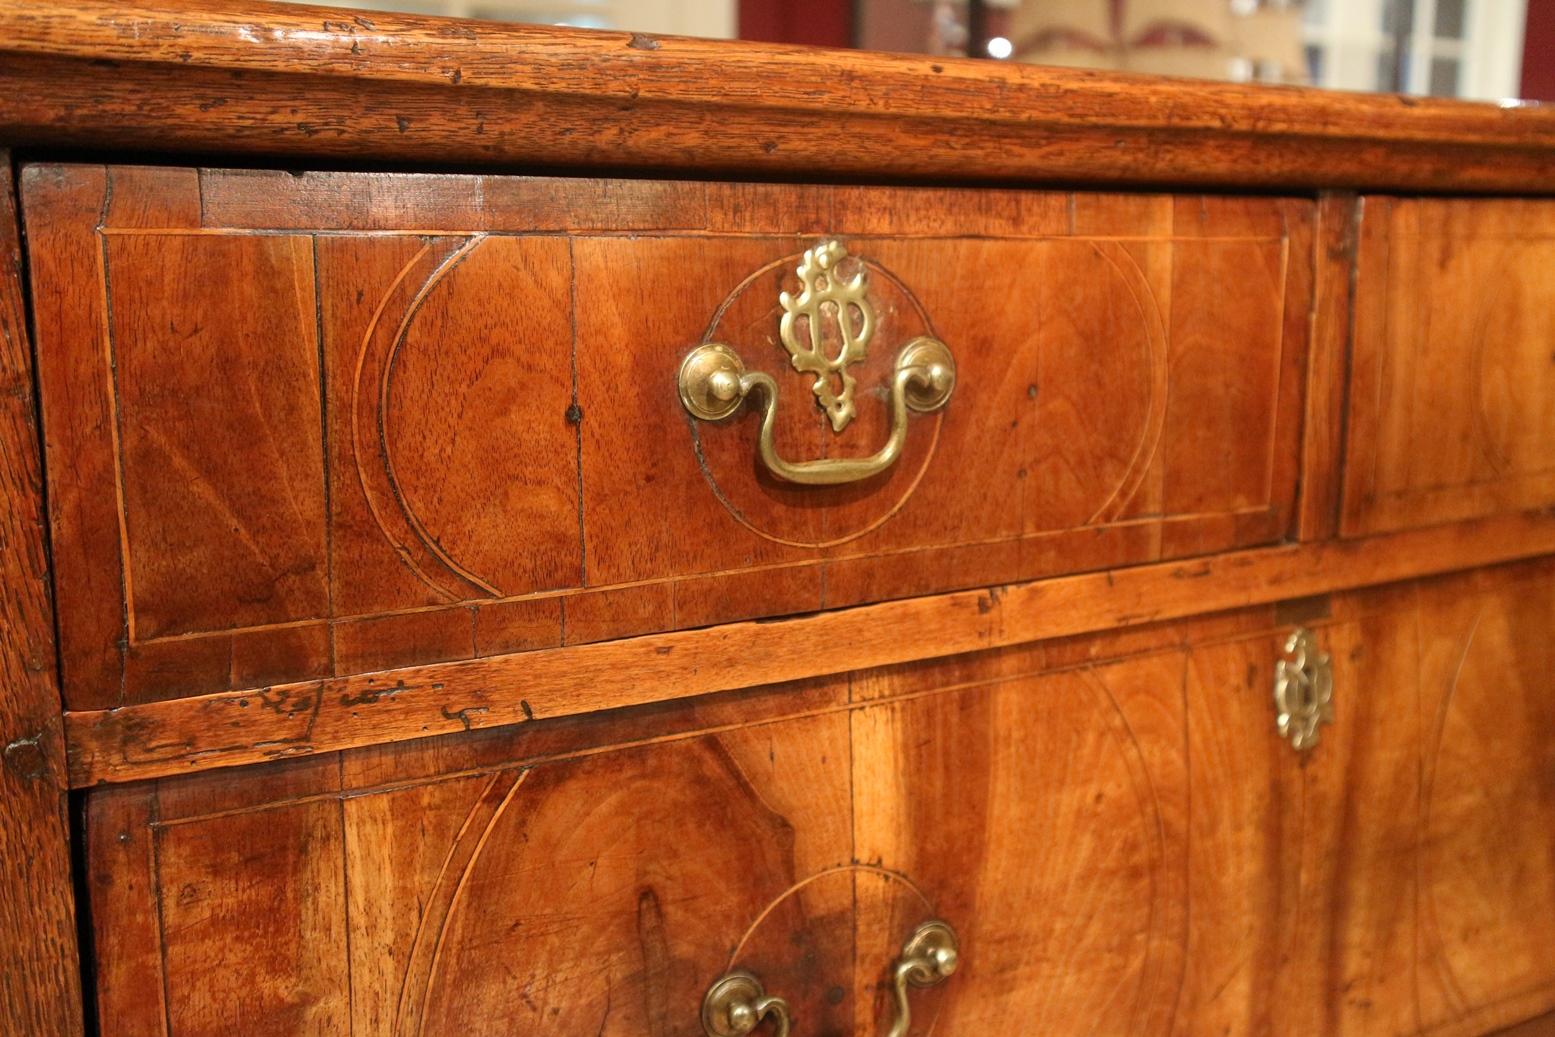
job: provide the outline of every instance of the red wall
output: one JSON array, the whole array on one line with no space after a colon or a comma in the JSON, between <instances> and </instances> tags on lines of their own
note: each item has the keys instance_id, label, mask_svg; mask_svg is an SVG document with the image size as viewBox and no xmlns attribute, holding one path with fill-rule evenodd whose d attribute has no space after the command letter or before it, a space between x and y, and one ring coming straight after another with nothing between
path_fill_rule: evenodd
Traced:
<instances>
[{"instance_id":1,"label":"red wall","mask_svg":"<svg viewBox=\"0 0 1555 1037\"><path fill-rule=\"evenodd\" d=\"M850 47L854 44L853 3L849 0L739 0L738 38L765 42L802 44L837 47Z\"/></svg>"},{"instance_id":2,"label":"red wall","mask_svg":"<svg viewBox=\"0 0 1555 1037\"><path fill-rule=\"evenodd\" d=\"M1521 87L1521 98L1555 102L1555 0L1528 0L1528 5Z\"/></svg>"},{"instance_id":3,"label":"red wall","mask_svg":"<svg viewBox=\"0 0 1555 1037\"><path fill-rule=\"evenodd\" d=\"M748 40L842 47L855 46L854 3L850 0L739 0L738 37ZM1527 0L1527 19L1520 95L1526 99L1555 101L1555 0Z\"/></svg>"}]
</instances>

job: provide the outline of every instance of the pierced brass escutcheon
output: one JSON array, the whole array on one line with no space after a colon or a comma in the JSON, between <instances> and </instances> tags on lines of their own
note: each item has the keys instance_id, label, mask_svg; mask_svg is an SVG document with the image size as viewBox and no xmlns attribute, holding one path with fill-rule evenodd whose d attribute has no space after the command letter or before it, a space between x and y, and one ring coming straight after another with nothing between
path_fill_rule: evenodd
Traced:
<instances>
[{"instance_id":1,"label":"pierced brass escutcheon","mask_svg":"<svg viewBox=\"0 0 1555 1037\"><path fill-rule=\"evenodd\" d=\"M706 343L693 349L683 360L677 377L680 398L687 411L698 420L716 421L731 417L753 391L760 390L763 408L757 450L766 467L777 477L799 484L832 485L862 480L886 470L899 458L906 441L909 410L926 414L944 407L956 387L955 361L946 344L925 335L908 342L898 354L890 386L891 431L884 446L865 459L822 459L793 462L779 456L773 443L779 392L775 379L765 372L749 370L734 349L721 343ZM779 335L795 370L815 376L813 392L837 433L854 419L854 380L847 367L865 358L876 320L868 298L867 271L861 267L851 278L843 278L836 267L848 255L840 242L828 241L805 252L797 272L804 287L797 296L783 291L778 299L784 310ZM836 355L827 354L823 322L835 323L838 345Z\"/></svg>"},{"instance_id":2,"label":"pierced brass escutcheon","mask_svg":"<svg viewBox=\"0 0 1555 1037\"><path fill-rule=\"evenodd\" d=\"M790 1030L789 1008L783 998L768 996L762 983L754 974L743 970L734 970L717 979L705 995L701 1014L702 1026L707 1037L743 1037L752 1033L765 1017L775 1018L774 1037L788 1037Z\"/></svg>"},{"instance_id":3,"label":"pierced brass escutcheon","mask_svg":"<svg viewBox=\"0 0 1555 1037\"><path fill-rule=\"evenodd\" d=\"M1299 628L1291 633L1284 646L1286 657L1277 662L1275 670L1274 697L1278 732L1298 751L1306 751L1319 743L1319 726L1333 723L1332 689L1332 670L1329 655L1320 650L1312 633L1304 628Z\"/></svg>"},{"instance_id":4,"label":"pierced brass escutcheon","mask_svg":"<svg viewBox=\"0 0 1555 1037\"><path fill-rule=\"evenodd\" d=\"M897 1010L896 1020L887 1032L887 1037L906 1037L911 1026L909 987L925 988L937 985L950 977L959 965L959 944L955 933L949 924L938 920L930 920L920 925L905 943L894 970L893 980Z\"/></svg>"}]
</instances>

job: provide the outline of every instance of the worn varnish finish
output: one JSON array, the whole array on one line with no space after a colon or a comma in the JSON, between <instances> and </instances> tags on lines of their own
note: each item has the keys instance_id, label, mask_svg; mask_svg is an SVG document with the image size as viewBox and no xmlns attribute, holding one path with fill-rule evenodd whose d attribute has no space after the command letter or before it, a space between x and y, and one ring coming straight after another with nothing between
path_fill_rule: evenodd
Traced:
<instances>
[{"instance_id":1,"label":"worn varnish finish","mask_svg":"<svg viewBox=\"0 0 1555 1037\"><path fill-rule=\"evenodd\" d=\"M0 141L35 157L21 184L30 284L22 286L7 161L0 155L0 619L0 1032L79 1035L84 1015L75 933L85 933L97 1028L132 1037L244 1033L692 1035L705 986L727 968L751 968L794 1007L796 1037L878 1037L891 1020L890 965L912 927L937 915L960 931L963 963L947 984L914 993L914 1037L999 1033L1474 1035L1555 1014L1555 646L1554 254L1555 112L968 62L534 28L260 3L0 0ZM776 446L789 459L867 455L888 435L879 389L901 344L926 333L950 344L961 379L947 410L912 418L899 465L858 487L794 488L759 474L751 413L721 425L688 422L674 393L675 366L693 344L720 339L782 383ZM866 265L879 320L852 427L833 437L775 341L778 301L802 249L832 237ZM1334 661L1336 723L1299 757L1274 730L1272 668L1294 624L1308 626ZM84 916L73 917L65 785L81 788ZM30 291L47 483L43 484L23 311ZM131 149L153 165L60 165L52 147L98 156Z\"/></svg>"},{"instance_id":2,"label":"worn varnish finish","mask_svg":"<svg viewBox=\"0 0 1555 1037\"><path fill-rule=\"evenodd\" d=\"M230 775L188 776L94 793L89 853L122 880L93 890L99 937L119 940L105 991L163 957L178 1033L228 1033L235 1021L281 1033L351 1019L356 1034L507 1033L517 1021L554 1033L692 1033L703 987L730 964L752 968L794 1005L801 1032L877 1034L890 1017L884 977L905 933L930 914L948 919L961 933L965 965L947 984L915 995L920 1034L1018 1027L1040 1033L1223 1034L1479 1033L1555 1007L1555 886L1547 864L1555 798L1551 775L1548 623L1555 621L1555 568L1545 561L1335 596L1306 605L1304 618L1335 658L1339 717L1310 756L1296 757L1275 732L1269 689L1285 623L1273 607L1003 650L686 703L272 764ZM262 987L204 980L198 964L247 944L257 911L270 931ZM164 1008L153 998L105 994L127 1033L160 1032ZM207 918L202 926L146 927L156 912Z\"/></svg>"},{"instance_id":3,"label":"worn varnish finish","mask_svg":"<svg viewBox=\"0 0 1555 1037\"><path fill-rule=\"evenodd\" d=\"M1344 466L1344 436L1349 383L1356 240L1359 218L1359 201L1353 194L1333 193L1320 197L1317 217L1310 349L1308 353L1297 534L1303 541L1335 536L1338 528Z\"/></svg>"},{"instance_id":4,"label":"worn varnish finish","mask_svg":"<svg viewBox=\"0 0 1555 1037\"><path fill-rule=\"evenodd\" d=\"M958 930L966 965L949 982L918 999L939 1014L934 1032L1094 1032L1144 1034L1172 1032L1187 928L1187 761L1182 740L1180 651L1072 670L1015 677L878 705L855 713L853 723L858 856L900 869ZM886 924L859 928L888 948L893 933L915 924L908 905ZM919 685L924 675L910 669L873 683L872 694L885 699L895 683Z\"/></svg>"},{"instance_id":5,"label":"worn varnish finish","mask_svg":"<svg viewBox=\"0 0 1555 1037\"><path fill-rule=\"evenodd\" d=\"M23 186L40 284L74 289L36 293L47 446L57 470L53 508L67 703L93 709L790 614L1271 543L1291 527L1313 269L1312 204L1278 199L352 174L293 174L35 165ZM957 356L958 395L942 414L912 418L904 455L889 472L852 487L782 485L757 470L754 407L723 424L690 423L673 389L680 357L702 340L724 341L780 380L778 450L790 458L872 454L890 433L880 395L899 348L925 333L947 341ZM777 339L778 292L797 289L797 253L823 236L840 238L869 271L878 327L859 378L858 420L833 437Z\"/></svg>"},{"instance_id":6,"label":"worn varnish finish","mask_svg":"<svg viewBox=\"0 0 1555 1037\"><path fill-rule=\"evenodd\" d=\"M120 882L146 876L151 893L121 884L102 888L98 938L118 932L120 918L216 913L163 944L171 1033L344 1031L366 1034L506 1034L515 1029L616 1034L689 1033L703 988L749 929L741 957L790 989L797 1011L850 1028L851 996L840 1006L824 997L831 984L847 981L853 955L851 873L797 890L801 879L848 866L851 859L848 718L832 713L765 727L744 727L600 754L595 744L621 735L619 725L599 720L552 732L535 748L560 755L544 765L482 763L512 744L446 746L380 760L378 752L281 766L271 780L163 791L144 785L112 791L88 826L91 845L115 848L127 833L152 847L151 873L112 863ZM230 931L221 920L261 910L266 921L261 985L247 971L232 973L231 984L202 980L203 970L230 953ZM134 996L108 1005L128 1032L161 1032L164 1008ZM104 982L105 998L136 961L156 961L156 947L130 927ZM845 701L845 685L789 690L788 700ZM126 821L133 811L156 810L157 821L139 830ZM462 756L468 762L451 773L419 773ZM686 726L681 715L667 715L652 728Z\"/></svg>"},{"instance_id":7,"label":"worn varnish finish","mask_svg":"<svg viewBox=\"0 0 1555 1037\"><path fill-rule=\"evenodd\" d=\"M1193 762L1195 878L1190 894L1197 939L1190 942L1185 1000L1204 1012L1213 1032L1478 1033L1555 1005L1554 929L1528 923L1555 895L1549 856L1555 801L1550 751L1537 732L1550 722L1548 626L1555 601L1550 563L1521 566L1336 597L1318 638L1334 659L1336 721L1309 756L1298 759L1267 725L1261 738L1247 737L1268 715L1271 644L1228 644L1192 653L1187 684L1189 755ZM1325 996L1311 998L1312 977L1326 977Z\"/></svg>"},{"instance_id":8,"label":"worn varnish finish","mask_svg":"<svg viewBox=\"0 0 1555 1037\"><path fill-rule=\"evenodd\" d=\"M1526 200L1403 199L1371 196L1363 199L1358 255L1342 530L1359 534L1555 504L1555 296L1555 204Z\"/></svg>"},{"instance_id":9,"label":"worn varnish finish","mask_svg":"<svg viewBox=\"0 0 1555 1037\"><path fill-rule=\"evenodd\" d=\"M1555 188L1548 150L1555 145L1555 113L1440 100L1228 85L999 63L561 30L261 3L141 3L132 8L106 0L44 5L8 0L0 5L0 143L450 164L635 168L721 173L1073 182L1547 192Z\"/></svg>"},{"instance_id":10,"label":"worn varnish finish","mask_svg":"<svg viewBox=\"0 0 1555 1037\"><path fill-rule=\"evenodd\" d=\"M1354 540L1250 550L1201 560L1141 566L841 610L771 622L748 622L617 641L148 703L108 710L70 712L66 715L71 781L76 786L153 777L604 710L846 670L1144 624L1555 552L1555 516L1531 515Z\"/></svg>"},{"instance_id":11,"label":"worn varnish finish","mask_svg":"<svg viewBox=\"0 0 1555 1037\"><path fill-rule=\"evenodd\" d=\"M51 1035L81 1034L82 1018L65 794L65 764L44 536L42 491L32 370L21 284L22 267L9 154L0 151L0 632L0 863L0 1032Z\"/></svg>"},{"instance_id":12,"label":"worn varnish finish","mask_svg":"<svg viewBox=\"0 0 1555 1037\"><path fill-rule=\"evenodd\" d=\"M1528 1021L1497 1032L1497 1037L1549 1037L1555 1033L1555 1012Z\"/></svg>"}]
</instances>

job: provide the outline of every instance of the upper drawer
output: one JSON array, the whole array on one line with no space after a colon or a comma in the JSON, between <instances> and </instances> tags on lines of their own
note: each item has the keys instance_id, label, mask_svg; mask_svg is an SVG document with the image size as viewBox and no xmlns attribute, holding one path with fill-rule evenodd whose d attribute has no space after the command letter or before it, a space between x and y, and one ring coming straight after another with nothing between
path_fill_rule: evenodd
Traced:
<instances>
[{"instance_id":1,"label":"upper drawer","mask_svg":"<svg viewBox=\"0 0 1555 1037\"><path fill-rule=\"evenodd\" d=\"M1367 197L1362 210L1356 285L1342 531L1361 534L1555 505L1555 202Z\"/></svg>"},{"instance_id":2,"label":"upper drawer","mask_svg":"<svg viewBox=\"0 0 1555 1037\"><path fill-rule=\"evenodd\" d=\"M1275 541L1289 526L1311 273L1311 203L1294 200L555 179L31 166L25 178L67 702L79 709L798 612ZM772 379L721 422L692 419L676 387L683 356L714 340ZM903 349L923 337L945 344L956 378L948 404L925 413L893 405ZM771 395L771 454L791 463L868 458L897 441L896 460L841 486L786 482L757 445ZM822 381L836 397L851 384L852 420L823 408Z\"/></svg>"}]
</instances>

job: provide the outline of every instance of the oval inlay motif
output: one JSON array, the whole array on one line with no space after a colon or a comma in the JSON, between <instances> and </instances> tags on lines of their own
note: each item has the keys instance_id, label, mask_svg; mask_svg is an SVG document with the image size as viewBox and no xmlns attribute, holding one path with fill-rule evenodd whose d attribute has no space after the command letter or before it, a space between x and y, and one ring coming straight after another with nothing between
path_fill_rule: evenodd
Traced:
<instances>
[{"instance_id":1,"label":"oval inlay motif","mask_svg":"<svg viewBox=\"0 0 1555 1037\"><path fill-rule=\"evenodd\" d=\"M1133 255L1119 242L1057 240L1047 243L1039 341L1029 362L1034 385L1040 386L1028 460L1034 490L1028 496L1028 529L1062 529L1108 522L1123 517L1155 459L1165 421L1168 370L1166 330L1150 286Z\"/></svg>"},{"instance_id":2,"label":"oval inlay motif","mask_svg":"<svg viewBox=\"0 0 1555 1037\"><path fill-rule=\"evenodd\" d=\"M390 471L405 513L425 544L458 574L488 594L518 594L561 587L579 578L577 517L576 434L566 417L572 393L569 365L557 359L571 349L570 269L564 244L555 239L493 236L477 240L431 282L406 322L390 358L384 395L384 435ZM521 307L503 302L504 297L521 299Z\"/></svg>"},{"instance_id":3,"label":"oval inlay motif","mask_svg":"<svg viewBox=\"0 0 1555 1037\"><path fill-rule=\"evenodd\" d=\"M1555 743L1548 735L1555 723L1548 630L1555 619L1547 584L1534 583L1481 599L1476 610L1460 610L1454 654L1440 653L1441 665L1430 671L1444 680L1427 700L1421 815L1422 931L1432 973L1459 1013L1548 987L1555 958L1555 931L1546 921L1555 914Z\"/></svg>"},{"instance_id":4,"label":"oval inlay motif","mask_svg":"<svg viewBox=\"0 0 1555 1037\"><path fill-rule=\"evenodd\" d=\"M545 350L571 350L570 269L565 243L556 239L476 235L468 238L434 238L412 259L382 298L362 344L351 395L352 444L360 483L372 516L402 562L441 599L459 601L553 589L578 579L576 432L567 419L572 390L568 364L533 359Z\"/></svg>"},{"instance_id":5,"label":"oval inlay motif","mask_svg":"<svg viewBox=\"0 0 1555 1037\"><path fill-rule=\"evenodd\" d=\"M776 379L781 394L774 439L780 456L797 460L843 457L864 458L876 452L889 434L888 388L898 350L919 335L938 337L925 312L905 285L880 265L854 256L841 265L845 277L861 262L868 273L876 323L872 343L865 359L849 369L856 381L856 417L841 434L834 434L812 391L813 377L795 372L779 337L781 291L797 292L799 252L766 265L737 286L716 312L702 340L729 344L751 368L765 370ZM944 413L912 417L904 453L888 471L860 483L815 490L774 479L758 462L756 444L760 408L746 405L734 417L715 424L688 419L688 427L707 481L731 515L755 533L783 543L814 548L855 539L887 520L910 496L933 455ZM866 500L865 506L839 510L837 505Z\"/></svg>"},{"instance_id":6,"label":"oval inlay motif","mask_svg":"<svg viewBox=\"0 0 1555 1037\"><path fill-rule=\"evenodd\" d=\"M961 714L985 727L987 783L979 813L991 820L974 829L980 841L975 884L953 874L938 881L968 886L964 905L939 905L963 939L964 967L949 984L943 1017L949 1033L989 1032L1016 1018L1022 1031L1037 1034L1067 1030L1076 1017L1091 1020L1098 1033L1153 1033L1152 1019L1169 1024L1161 1008L1178 983L1170 957L1159 953L1162 946L1181 937L1164 928L1168 915L1164 823L1144 754L1106 678L1092 670L1008 683L991 692L985 715L970 711L977 692L962 693Z\"/></svg>"},{"instance_id":7,"label":"oval inlay motif","mask_svg":"<svg viewBox=\"0 0 1555 1037\"><path fill-rule=\"evenodd\" d=\"M802 1005L806 1031L818 1033L884 1032L895 1012L889 977L904 940L921 923L935 916L933 903L909 878L880 866L853 864L829 869L807 877L770 903L752 923L730 955L727 967L752 970L767 984L769 991L785 997L796 1009ZM914 1034L932 1034L943 995L938 991L914 992ZM873 1019L876 1025L859 1025L859 1013Z\"/></svg>"},{"instance_id":8,"label":"oval inlay motif","mask_svg":"<svg viewBox=\"0 0 1555 1037\"><path fill-rule=\"evenodd\" d=\"M793 880L793 827L767 806L716 740L704 738L594 756L531 769L517 785L513 771L499 774L460 832L424 911L405 975L396 1037L507 1037L515 1033L586 1034L609 1033L693 1033L703 991L743 918Z\"/></svg>"}]
</instances>

